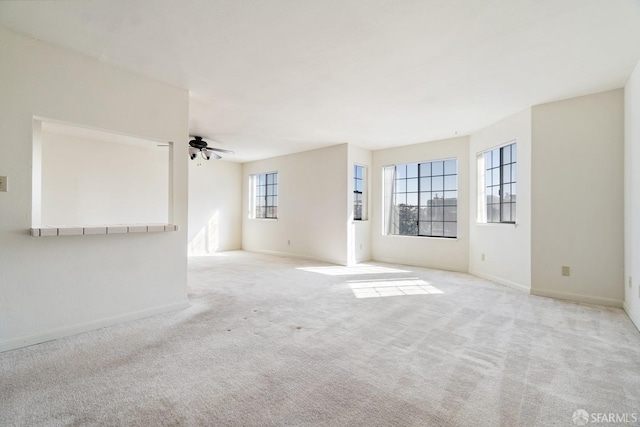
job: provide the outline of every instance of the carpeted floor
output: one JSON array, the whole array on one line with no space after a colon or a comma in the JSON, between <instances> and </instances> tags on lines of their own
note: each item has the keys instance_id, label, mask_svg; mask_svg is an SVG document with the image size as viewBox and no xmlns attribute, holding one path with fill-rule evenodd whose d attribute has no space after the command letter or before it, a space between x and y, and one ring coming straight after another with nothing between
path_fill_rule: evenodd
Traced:
<instances>
[{"instance_id":1,"label":"carpeted floor","mask_svg":"<svg viewBox=\"0 0 640 427\"><path fill-rule=\"evenodd\" d=\"M264 426L572 426L575 411L582 408L591 416L613 413L640 424L640 334L621 309L584 305L532 296L464 274L374 263L350 268L238 251L190 259L190 308L0 354L0 426L19 425Z\"/></svg>"}]
</instances>

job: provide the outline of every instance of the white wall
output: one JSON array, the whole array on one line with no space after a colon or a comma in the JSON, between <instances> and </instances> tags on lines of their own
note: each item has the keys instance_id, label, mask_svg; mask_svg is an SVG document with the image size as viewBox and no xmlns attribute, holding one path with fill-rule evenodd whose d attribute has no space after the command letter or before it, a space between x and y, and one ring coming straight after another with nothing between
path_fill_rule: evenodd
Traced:
<instances>
[{"instance_id":1,"label":"white wall","mask_svg":"<svg viewBox=\"0 0 640 427\"><path fill-rule=\"evenodd\" d=\"M243 187L242 191L243 205L243 250L287 255L320 260L341 264L347 264L347 221L351 212L346 197L349 187L347 162L348 158L348 144L342 144L325 148L243 164ZM248 219L249 210L248 195L250 175L267 172L278 172L278 219Z\"/></svg>"},{"instance_id":2,"label":"white wall","mask_svg":"<svg viewBox=\"0 0 640 427\"><path fill-rule=\"evenodd\" d=\"M33 226L50 226L71 225L78 226L112 224L168 223L169 169L169 147L159 147L151 141L134 145L130 143L102 141L42 131L42 184L41 223Z\"/></svg>"},{"instance_id":3,"label":"white wall","mask_svg":"<svg viewBox=\"0 0 640 427\"><path fill-rule=\"evenodd\" d=\"M189 227L188 234L190 255L204 255L227 250L236 250L242 248L242 208L242 164L221 160L202 160L198 159L189 162Z\"/></svg>"},{"instance_id":4,"label":"white wall","mask_svg":"<svg viewBox=\"0 0 640 427\"><path fill-rule=\"evenodd\" d=\"M0 300L0 351L186 305L187 178L188 92L79 55L0 29L0 94L0 175L8 176L9 192L0 194L0 280L2 291ZM32 201L32 137L34 116L48 118L160 141L173 141L186 148L176 151L171 163L172 179L170 221L180 226L180 232L36 238L30 236Z\"/></svg>"},{"instance_id":5,"label":"white wall","mask_svg":"<svg viewBox=\"0 0 640 427\"><path fill-rule=\"evenodd\" d=\"M531 110L527 109L471 135L470 140L470 173L469 178L471 206L470 225L469 272L475 275L489 279L505 285L528 291L531 286L531 120ZM488 224L478 223L476 218L477 206L477 154L516 140L517 146L517 214L516 225L508 224Z\"/></svg>"},{"instance_id":6,"label":"white wall","mask_svg":"<svg viewBox=\"0 0 640 427\"><path fill-rule=\"evenodd\" d=\"M624 277L623 196L624 103L622 89L532 107L532 293L584 302L616 306L622 306ZM570 277L561 276L561 266L570 266Z\"/></svg>"},{"instance_id":7,"label":"white wall","mask_svg":"<svg viewBox=\"0 0 640 427\"><path fill-rule=\"evenodd\" d=\"M373 152L372 183L371 189L372 215L371 227L372 258L377 261L397 263L456 271L467 272L469 258L469 139L464 137L381 150ZM408 236L384 235L383 230L384 219L382 203L383 166L420 162L451 158L458 158L458 237L454 239Z\"/></svg>"},{"instance_id":8,"label":"white wall","mask_svg":"<svg viewBox=\"0 0 640 427\"><path fill-rule=\"evenodd\" d=\"M624 89L625 105L625 234L625 275L624 298L624 308L636 325L640 330L640 166L640 61L636 66Z\"/></svg>"},{"instance_id":9,"label":"white wall","mask_svg":"<svg viewBox=\"0 0 640 427\"><path fill-rule=\"evenodd\" d=\"M348 227L348 264L354 264L371 260L371 243L370 239L371 231L371 186L372 152L369 150L349 144L348 149L348 160L347 164L348 174L348 198L347 203L349 207L347 223ZM366 213L366 219L353 221L353 185L354 180L353 173L355 164L365 167L365 175L363 179L365 189L364 196L366 198L363 210L363 219Z\"/></svg>"}]
</instances>

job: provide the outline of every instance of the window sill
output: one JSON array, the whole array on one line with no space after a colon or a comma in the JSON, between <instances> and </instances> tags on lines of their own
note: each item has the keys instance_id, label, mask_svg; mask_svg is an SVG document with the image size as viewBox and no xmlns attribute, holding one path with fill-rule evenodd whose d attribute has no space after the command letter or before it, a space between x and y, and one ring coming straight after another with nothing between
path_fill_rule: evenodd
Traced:
<instances>
[{"instance_id":1,"label":"window sill","mask_svg":"<svg viewBox=\"0 0 640 427\"><path fill-rule=\"evenodd\" d=\"M479 222L475 222L475 225L485 227L500 227L511 226L515 228L519 227L519 223L489 223Z\"/></svg>"},{"instance_id":2,"label":"window sill","mask_svg":"<svg viewBox=\"0 0 640 427\"><path fill-rule=\"evenodd\" d=\"M84 235L128 234L163 232L172 232L180 230L178 225L168 224L133 224L131 225L114 225L96 226L78 227L72 226L32 228L30 231L32 237L44 237Z\"/></svg>"},{"instance_id":3,"label":"window sill","mask_svg":"<svg viewBox=\"0 0 640 427\"><path fill-rule=\"evenodd\" d=\"M434 239L440 241L455 241L459 240L459 236L454 237L432 236L409 235L386 234L383 236L387 237L396 238L408 238L415 239L413 238L424 239Z\"/></svg>"}]
</instances>

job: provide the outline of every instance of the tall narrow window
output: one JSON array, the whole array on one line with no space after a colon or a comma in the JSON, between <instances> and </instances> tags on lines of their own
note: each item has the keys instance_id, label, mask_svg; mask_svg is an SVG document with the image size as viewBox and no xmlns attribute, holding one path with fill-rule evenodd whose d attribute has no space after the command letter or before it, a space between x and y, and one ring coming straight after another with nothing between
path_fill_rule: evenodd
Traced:
<instances>
[{"instance_id":1,"label":"tall narrow window","mask_svg":"<svg viewBox=\"0 0 640 427\"><path fill-rule=\"evenodd\" d=\"M457 159L389 166L385 168L385 192L386 234L457 238Z\"/></svg>"},{"instance_id":2,"label":"tall narrow window","mask_svg":"<svg viewBox=\"0 0 640 427\"><path fill-rule=\"evenodd\" d=\"M366 191L365 187L366 181L365 177L366 167L359 165L354 165L354 180L353 201L354 205L353 210L353 220L366 220Z\"/></svg>"},{"instance_id":3,"label":"tall narrow window","mask_svg":"<svg viewBox=\"0 0 640 427\"><path fill-rule=\"evenodd\" d=\"M254 191L254 205L252 210L255 218L276 219L277 217L278 201L278 173L276 172L271 173L257 174L252 176Z\"/></svg>"},{"instance_id":4,"label":"tall narrow window","mask_svg":"<svg viewBox=\"0 0 640 427\"><path fill-rule=\"evenodd\" d=\"M482 197L478 200L485 203L481 208L480 222L495 223L516 223L516 197L517 193L516 184L517 169L516 164L517 154L515 142L483 153L479 158L479 168L484 171L484 183L479 183L484 191L478 194Z\"/></svg>"}]
</instances>

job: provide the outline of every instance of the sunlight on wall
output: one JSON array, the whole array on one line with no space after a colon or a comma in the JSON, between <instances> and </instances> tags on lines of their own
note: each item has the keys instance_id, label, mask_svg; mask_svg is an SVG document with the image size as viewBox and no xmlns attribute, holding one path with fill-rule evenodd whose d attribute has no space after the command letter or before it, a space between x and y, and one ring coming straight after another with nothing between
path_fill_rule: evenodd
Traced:
<instances>
[{"instance_id":1,"label":"sunlight on wall","mask_svg":"<svg viewBox=\"0 0 640 427\"><path fill-rule=\"evenodd\" d=\"M213 254L219 249L219 213L217 210L216 213L209 219L204 227L203 226L189 243L188 248L189 255L204 255Z\"/></svg>"},{"instance_id":2,"label":"sunlight on wall","mask_svg":"<svg viewBox=\"0 0 640 427\"><path fill-rule=\"evenodd\" d=\"M188 248L190 255L200 255L206 253L205 248L205 227L203 227L189 243Z\"/></svg>"},{"instance_id":3,"label":"sunlight on wall","mask_svg":"<svg viewBox=\"0 0 640 427\"><path fill-rule=\"evenodd\" d=\"M353 280L347 281L356 298L372 298L394 296L415 295L442 294L443 292L423 280L416 278L392 278L372 281L370 280Z\"/></svg>"},{"instance_id":4,"label":"sunlight on wall","mask_svg":"<svg viewBox=\"0 0 640 427\"><path fill-rule=\"evenodd\" d=\"M218 250L219 244L219 212L217 211L209 220L207 224L207 253L214 253Z\"/></svg>"},{"instance_id":5,"label":"sunlight on wall","mask_svg":"<svg viewBox=\"0 0 640 427\"><path fill-rule=\"evenodd\" d=\"M392 273L407 273L410 271L371 265L361 264L354 266L337 266L315 267L301 267L296 269L311 272L334 276L345 275L379 274Z\"/></svg>"}]
</instances>

